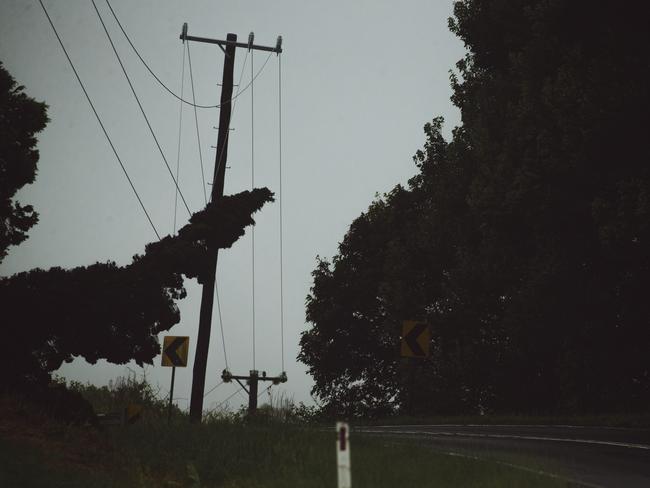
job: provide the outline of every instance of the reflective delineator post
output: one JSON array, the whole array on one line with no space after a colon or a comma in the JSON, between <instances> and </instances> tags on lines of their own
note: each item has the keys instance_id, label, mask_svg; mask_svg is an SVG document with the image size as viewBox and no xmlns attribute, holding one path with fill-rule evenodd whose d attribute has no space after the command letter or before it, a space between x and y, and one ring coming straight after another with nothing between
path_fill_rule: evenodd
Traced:
<instances>
[{"instance_id":1,"label":"reflective delineator post","mask_svg":"<svg viewBox=\"0 0 650 488\"><path fill-rule=\"evenodd\" d=\"M337 447L337 461L338 483L338 488L351 488L351 473L350 452L349 429L348 423L344 422L337 422L336 425L337 435L337 439L336 443Z\"/></svg>"}]
</instances>

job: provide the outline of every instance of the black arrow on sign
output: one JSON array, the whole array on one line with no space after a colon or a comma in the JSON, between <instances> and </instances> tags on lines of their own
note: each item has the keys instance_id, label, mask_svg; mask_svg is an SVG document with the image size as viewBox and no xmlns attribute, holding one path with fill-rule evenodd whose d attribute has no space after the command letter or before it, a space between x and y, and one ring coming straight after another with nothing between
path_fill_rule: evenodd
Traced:
<instances>
[{"instance_id":1,"label":"black arrow on sign","mask_svg":"<svg viewBox=\"0 0 650 488\"><path fill-rule=\"evenodd\" d=\"M416 323L414 327L404 336L404 339L411 350L416 357L425 357L426 355L425 351L421 347L417 341L418 337L426 330L428 324L420 322L421 323Z\"/></svg>"},{"instance_id":2,"label":"black arrow on sign","mask_svg":"<svg viewBox=\"0 0 650 488\"><path fill-rule=\"evenodd\" d=\"M175 366L183 366L183 360L178 356L177 351L178 348L183 345L186 339L181 337L177 337L177 338L173 340L169 346L164 350L164 354L168 357L171 363Z\"/></svg>"}]
</instances>

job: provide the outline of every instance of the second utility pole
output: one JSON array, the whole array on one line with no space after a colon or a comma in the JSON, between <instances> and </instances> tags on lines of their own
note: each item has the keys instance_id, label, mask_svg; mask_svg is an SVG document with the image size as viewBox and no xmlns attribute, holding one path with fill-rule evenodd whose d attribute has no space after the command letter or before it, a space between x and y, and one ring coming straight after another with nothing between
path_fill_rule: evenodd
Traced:
<instances>
[{"instance_id":1,"label":"second utility pole","mask_svg":"<svg viewBox=\"0 0 650 488\"><path fill-rule=\"evenodd\" d=\"M198 334L194 364L190 406L190 420L194 423L200 422L202 415L205 381L209 346L214 295L216 268L218 257L218 247L209 250L210 258L206 279L203 283ZM214 175L211 196L211 202L216 203L223 196L225 172L227 159L229 128L232 107L233 75L237 34L228 33L226 43L221 96L220 103L220 113ZM184 25L184 41L186 37L186 29Z\"/></svg>"}]
</instances>

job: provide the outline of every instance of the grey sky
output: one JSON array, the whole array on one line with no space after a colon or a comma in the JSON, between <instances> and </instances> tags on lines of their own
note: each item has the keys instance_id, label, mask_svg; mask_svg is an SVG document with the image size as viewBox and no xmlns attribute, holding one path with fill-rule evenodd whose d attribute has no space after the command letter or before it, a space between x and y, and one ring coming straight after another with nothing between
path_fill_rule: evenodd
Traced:
<instances>
[{"instance_id":1,"label":"grey sky","mask_svg":"<svg viewBox=\"0 0 650 488\"><path fill-rule=\"evenodd\" d=\"M384 193L416 173L410 156L424 143L422 125L437 115L445 116L447 136L460 119L450 100L448 72L464 54L463 44L447 30L453 2L445 0L251 1L110 1L143 58L173 91L180 92L182 46L179 36L183 22L188 22L190 35L225 39L227 32L236 33L243 42L253 30L256 43L274 45L278 34L283 36L282 74L285 344L285 361L289 382L275 392L310 404L311 379L296 359L300 331L305 330L304 309L316 256L332 257L352 220L368 207L377 192ZM124 265L155 237L97 123L39 5L36 0L3 0L0 6L0 59L29 95L48 104L51 122L39 138L40 160L36 182L18 194L20 202L34 204L41 218L24 245L11 249L0 270L2 276L37 267L72 267L110 259ZM89 0L43 0L160 234L173 231L174 187ZM279 250L279 204L268 204L256 218L256 367L271 374L280 373ZM251 245L250 230L232 249L220 252L218 278L229 365L234 374L245 374L252 368ZM170 165L176 166L180 103L161 88L134 55L110 15L105 0L96 0ZM255 184L278 192L278 58L273 55L255 84ZM251 97L246 91L234 107L225 192L229 195L251 187ZM193 212L204 206L193 112L188 106L182 112L180 186ZM218 102L223 56L218 47L193 43L191 49L197 103L210 104ZM191 336L190 355L193 360L201 290L193 279L185 281L189 296L179 303L183 319L167 334ZM92 366L78 359L59 371L67 378L102 384L125 373L126 368L101 362ZM201 149L208 182L212 179L218 110L199 110ZM218 383L221 370L225 367L217 311L215 306L206 390ZM175 395L181 408L188 407L192 360L187 368L177 370ZM166 394L171 372L157 358L146 374ZM222 385L207 397L203 408L211 408L235 392L235 385ZM235 76L238 80L246 50L236 53ZM253 65L257 72L268 55L256 52ZM178 206L178 227L188 220L186 209ZM250 56L244 69L243 86L250 80ZM229 403L235 408L245 400L238 394ZM186 70L185 98L192 97Z\"/></svg>"}]
</instances>

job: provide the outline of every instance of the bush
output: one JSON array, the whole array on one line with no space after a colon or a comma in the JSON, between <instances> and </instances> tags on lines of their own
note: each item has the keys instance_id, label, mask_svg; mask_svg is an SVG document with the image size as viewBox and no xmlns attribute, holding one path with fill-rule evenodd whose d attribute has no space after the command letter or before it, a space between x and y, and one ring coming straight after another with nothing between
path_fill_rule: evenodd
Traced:
<instances>
[{"instance_id":1,"label":"bush","mask_svg":"<svg viewBox=\"0 0 650 488\"><path fill-rule=\"evenodd\" d=\"M92 406L97 413L121 412L128 406L133 404L142 405L144 413L142 417L157 418L167 415L168 399L159 399L159 389L152 386L144 374L139 380L135 373L126 377L119 377L115 380L110 380L108 385L99 387L88 383L84 384L74 381L70 383L69 388L84 397ZM177 406L172 405L174 416L183 414Z\"/></svg>"}]
</instances>

